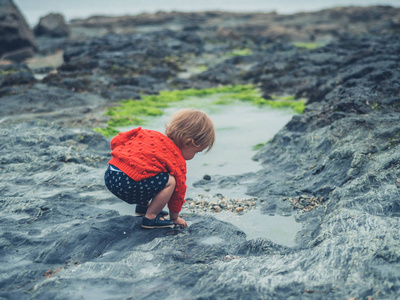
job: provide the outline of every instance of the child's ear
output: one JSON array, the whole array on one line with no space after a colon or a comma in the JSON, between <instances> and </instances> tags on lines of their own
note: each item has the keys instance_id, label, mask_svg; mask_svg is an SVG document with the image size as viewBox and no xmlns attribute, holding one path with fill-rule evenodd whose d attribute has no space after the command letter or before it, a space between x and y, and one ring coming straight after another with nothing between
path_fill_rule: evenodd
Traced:
<instances>
[{"instance_id":1,"label":"child's ear","mask_svg":"<svg viewBox=\"0 0 400 300\"><path fill-rule=\"evenodd\" d=\"M193 139L186 139L185 144L184 142L185 147L191 147L189 146L193 145Z\"/></svg>"}]
</instances>

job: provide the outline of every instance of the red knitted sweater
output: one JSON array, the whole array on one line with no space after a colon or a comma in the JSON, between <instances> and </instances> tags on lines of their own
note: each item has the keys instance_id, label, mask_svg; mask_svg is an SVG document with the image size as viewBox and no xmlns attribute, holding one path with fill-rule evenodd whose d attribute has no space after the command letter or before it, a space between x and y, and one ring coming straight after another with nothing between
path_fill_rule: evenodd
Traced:
<instances>
[{"instance_id":1,"label":"red knitted sweater","mask_svg":"<svg viewBox=\"0 0 400 300\"><path fill-rule=\"evenodd\" d=\"M154 176L162 172L167 172L176 178L176 187L168 203L169 210L173 212L180 212L185 201L184 197L186 192L186 162L182 155L181 151L171 139L159 132L152 130L143 129L140 127L126 132L120 133L111 140L112 157L109 163L117 167L133 180L138 181Z\"/></svg>"}]
</instances>

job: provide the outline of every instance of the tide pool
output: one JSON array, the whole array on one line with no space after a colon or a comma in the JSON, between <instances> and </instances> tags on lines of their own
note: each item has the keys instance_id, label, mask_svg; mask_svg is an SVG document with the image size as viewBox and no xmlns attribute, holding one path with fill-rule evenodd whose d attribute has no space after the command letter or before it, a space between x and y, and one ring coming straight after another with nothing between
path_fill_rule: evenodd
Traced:
<instances>
[{"instance_id":1,"label":"tide pool","mask_svg":"<svg viewBox=\"0 0 400 300\"><path fill-rule=\"evenodd\" d=\"M248 180L244 179L243 183L232 188L211 188L194 187L192 184L202 179L204 175L215 176L225 176L238 175L259 170L262 166L257 162L252 160L252 156L257 152L252 149L256 145L268 142L292 117L294 113L289 109L273 109L265 106L261 107L244 102L238 101L225 105L213 104L219 98L218 94L205 98L191 97L186 100L170 104L168 108L164 109L164 115L155 117L145 117L146 124L141 127L163 132L168 118L181 108L192 108L199 109L207 113L214 122L216 133L216 141L213 148L207 153L197 154L194 159L187 161L187 188L186 198L197 199L200 195L205 199L215 199L215 194L221 194L228 198L250 198L246 193L246 185ZM261 213L260 209L256 208L239 215L230 211L224 211L217 213L211 211L202 213L210 214L222 221L231 223L246 233L247 239L266 238L278 244L289 246L295 246L295 234L301 229L301 225L295 221L294 216L285 217L276 215L272 216ZM107 209L113 209L124 215L134 215L134 206L121 202L114 204L101 205L101 207ZM137 126L128 126L117 129L121 131L129 130ZM189 210L183 206L182 215L190 214ZM206 240L207 243L216 242Z\"/></svg>"}]
</instances>

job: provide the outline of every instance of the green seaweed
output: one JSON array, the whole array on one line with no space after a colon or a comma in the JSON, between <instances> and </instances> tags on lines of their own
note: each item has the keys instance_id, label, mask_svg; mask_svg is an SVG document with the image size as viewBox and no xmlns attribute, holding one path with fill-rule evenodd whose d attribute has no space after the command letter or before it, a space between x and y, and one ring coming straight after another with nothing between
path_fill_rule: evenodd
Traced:
<instances>
[{"instance_id":1,"label":"green seaweed","mask_svg":"<svg viewBox=\"0 0 400 300\"><path fill-rule=\"evenodd\" d=\"M204 89L192 89L180 90L162 91L157 95L144 95L141 100L134 100L130 99L121 101L120 106L109 108L105 114L110 117L106 128L97 128L94 130L108 137L116 135L119 131L115 128L131 125L141 125L145 124L145 116L158 116L164 113L163 109L169 106L170 103L177 102L193 97L203 98L213 95L219 95L219 99L211 103L213 104L226 105L238 100L262 106L266 105L275 108L292 108L295 112L300 113L304 110L305 104L303 100L295 100L295 96L283 96L285 97L274 96L272 100L267 100L261 97L259 90L253 85L235 85Z\"/></svg>"},{"instance_id":2,"label":"green seaweed","mask_svg":"<svg viewBox=\"0 0 400 300\"><path fill-rule=\"evenodd\" d=\"M273 95L270 97L274 100L290 101L296 100L296 96L295 95L291 95L281 96Z\"/></svg>"},{"instance_id":3,"label":"green seaweed","mask_svg":"<svg viewBox=\"0 0 400 300\"><path fill-rule=\"evenodd\" d=\"M104 128L95 128L94 131L98 132L103 135L107 137L111 137L116 135L120 132L119 131L112 127L108 126Z\"/></svg>"},{"instance_id":4,"label":"green seaweed","mask_svg":"<svg viewBox=\"0 0 400 300\"><path fill-rule=\"evenodd\" d=\"M227 105L231 104L236 100L232 99L223 99L219 98L221 99L212 102L212 104L217 105Z\"/></svg>"},{"instance_id":5,"label":"green seaweed","mask_svg":"<svg viewBox=\"0 0 400 300\"><path fill-rule=\"evenodd\" d=\"M5 69L0 69L0 76L2 76L12 74L16 72L17 72L17 70L13 68L3 68Z\"/></svg>"},{"instance_id":6,"label":"green seaweed","mask_svg":"<svg viewBox=\"0 0 400 300\"><path fill-rule=\"evenodd\" d=\"M373 103L375 104L371 105L371 108L375 111L377 111L379 108L379 104L377 103Z\"/></svg>"},{"instance_id":7,"label":"green seaweed","mask_svg":"<svg viewBox=\"0 0 400 300\"><path fill-rule=\"evenodd\" d=\"M199 65L192 68L192 69L194 73L200 73L204 72L208 70L208 67L205 65Z\"/></svg>"},{"instance_id":8,"label":"green seaweed","mask_svg":"<svg viewBox=\"0 0 400 300\"><path fill-rule=\"evenodd\" d=\"M228 53L229 56L245 56L252 55L253 53L251 49L247 48L242 48L240 49L235 49Z\"/></svg>"},{"instance_id":9,"label":"green seaweed","mask_svg":"<svg viewBox=\"0 0 400 300\"><path fill-rule=\"evenodd\" d=\"M295 100L265 100L265 104L273 108L290 108L294 110L296 112L300 114L304 111L305 106L305 102L301 100L293 101Z\"/></svg>"},{"instance_id":10,"label":"green seaweed","mask_svg":"<svg viewBox=\"0 0 400 300\"><path fill-rule=\"evenodd\" d=\"M311 50L319 48L323 46L323 44L319 43L313 43L299 42L295 42L293 45L298 48L306 49L307 50Z\"/></svg>"},{"instance_id":11,"label":"green seaweed","mask_svg":"<svg viewBox=\"0 0 400 300\"><path fill-rule=\"evenodd\" d=\"M272 141L272 139L267 140L265 143L259 143L255 145L252 146L252 150L254 151L258 151L262 149L264 146Z\"/></svg>"},{"instance_id":12,"label":"green seaweed","mask_svg":"<svg viewBox=\"0 0 400 300\"><path fill-rule=\"evenodd\" d=\"M265 143L259 143L257 144L253 146L252 145L252 150L255 151L256 151L260 150L264 147Z\"/></svg>"}]
</instances>

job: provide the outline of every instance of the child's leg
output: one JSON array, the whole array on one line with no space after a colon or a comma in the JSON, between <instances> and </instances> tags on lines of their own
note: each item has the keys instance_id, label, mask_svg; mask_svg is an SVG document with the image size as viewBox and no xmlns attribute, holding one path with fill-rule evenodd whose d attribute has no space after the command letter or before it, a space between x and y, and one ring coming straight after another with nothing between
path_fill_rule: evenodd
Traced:
<instances>
[{"instance_id":1,"label":"child's leg","mask_svg":"<svg viewBox=\"0 0 400 300\"><path fill-rule=\"evenodd\" d=\"M150 204L147 210L145 217L149 219L155 219L168 202L170 199L174 191L176 184L175 177L174 177L170 175L167 183L164 189L159 192L153 199Z\"/></svg>"}]
</instances>

